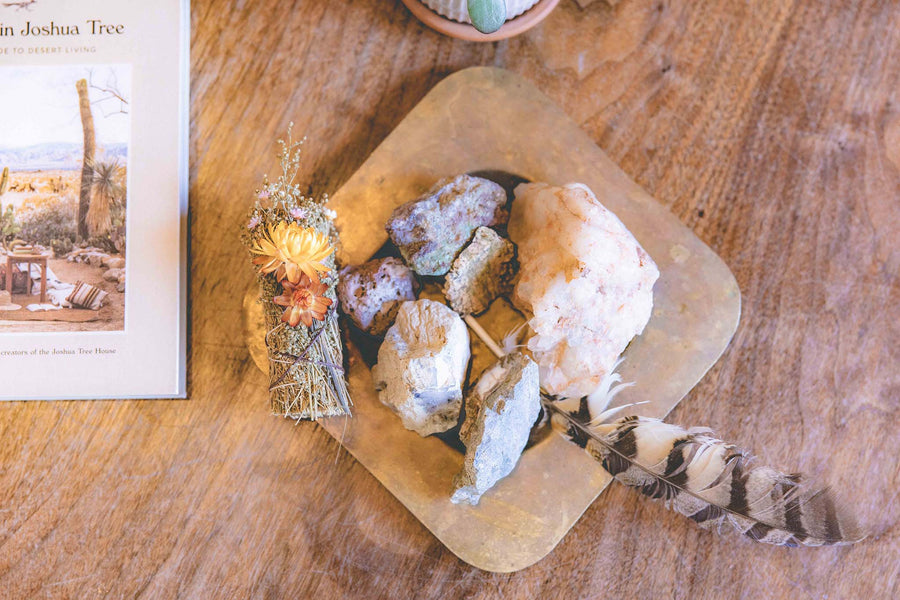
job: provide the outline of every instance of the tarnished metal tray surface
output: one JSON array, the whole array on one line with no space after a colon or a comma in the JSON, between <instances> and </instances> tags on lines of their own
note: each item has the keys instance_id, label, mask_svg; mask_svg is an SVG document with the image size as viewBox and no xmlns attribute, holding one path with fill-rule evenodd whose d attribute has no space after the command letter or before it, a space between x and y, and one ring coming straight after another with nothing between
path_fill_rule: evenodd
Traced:
<instances>
[{"instance_id":1,"label":"tarnished metal tray surface","mask_svg":"<svg viewBox=\"0 0 900 600\"><path fill-rule=\"evenodd\" d=\"M657 262L661 275L654 289L654 311L646 330L628 346L620 372L624 380L636 383L617 397L615 403L642 402L640 414L663 418L719 358L735 331L740 316L740 295L735 279L721 259L614 164L573 121L529 82L505 70L473 67L455 74L438 84L396 128L331 200L342 238L340 259L345 265L365 262L387 242L384 225L394 207L418 196L439 178L474 171L499 171L558 185L576 181L592 187ZM509 572L525 568L548 554L610 481L608 474L579 448L554 434L525 452L514 472L483 496L478 507L451 504L452 480L464 461L458 449L436 437L423 438L403 428L398 418L378 402L368 366L357 347L351 344L349 381L355 416L321 421L322 425L440 540L463 561L488 571ZM497 339L509 328L501 305L478 320ZM248 336L256 360L264 362L261 326L250 326ZM472 335L475 361L491 360Z\"/></svg>"}]
</instances>

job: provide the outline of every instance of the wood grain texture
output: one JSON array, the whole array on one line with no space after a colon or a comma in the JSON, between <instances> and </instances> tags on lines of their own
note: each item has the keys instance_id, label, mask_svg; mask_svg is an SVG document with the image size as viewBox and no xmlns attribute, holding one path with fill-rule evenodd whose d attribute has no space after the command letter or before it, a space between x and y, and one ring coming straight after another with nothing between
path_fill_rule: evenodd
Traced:
<instances>
[{"instance_id":1,"label":"wood grain texture","mask_svg":"<svg viewBox=\"0 0 900 600\"><path fill-rule=\"evenodd\" d=\"M181 597L652 598L887 598L900 596L900 466L900 371L900 279L900 63L900 10L894 2L690 2L686 0L624 0L616 5L563 3L544 24L521 38L482 46L444 38L418 24L397 1L314 0L276 3L197 0L193 5L191 148L192 303L189 401L8 403L0 406L0 594L10 598ZM316 191L334 191L431 87L449 73L470 65L500 65L528 77L572 115L610 156L724 258L740 282L745 312L730 350L670 417L680 424L713 426L722 437L756 449L770 465L821 472L851 494L873 536L857 547L790 550L718 538L629 490L613 486L593 505L553 553L536 565L511 576L483 573L457 560L321 429L268 417L264 378L251 363L241 335L241 296L253 280L237 235L261 174L276 167L273 142L292 120L310 139L302 175Z\"/></svg>"}]
</instances>

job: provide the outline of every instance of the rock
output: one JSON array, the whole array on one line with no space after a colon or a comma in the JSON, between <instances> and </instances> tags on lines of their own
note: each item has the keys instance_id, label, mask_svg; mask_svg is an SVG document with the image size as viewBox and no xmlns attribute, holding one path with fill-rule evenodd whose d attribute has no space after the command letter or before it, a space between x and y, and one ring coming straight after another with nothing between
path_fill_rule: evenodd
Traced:
<instances>
[{"instance_id":1,"label":"rock","mask_svg":"<svg viewBox=\"0 0 900 600\"><path fill-rule=\"evenodd\" d=\"M462 391L470 354L468 330L462 319L448 307L435 301L423 300L403 302L398 312L395 323L389 328L378 353L378 362L372 370L373 379L380 401L396 413L405 427L423 436L448 430L457 424L462 402Z\"/></svg>"},{"instance_id":2,"label":"rock","mask_svg":"<svg viewBox=\"0 0 900 600\"><path fill-rule=\"evenodd\" d=\"M101 267L105 258L108 258L108 255L98 252L90 252L81 255L81 258L92 266L97 267Z\"/></svg>"},{"instance_id":3,"label":"rock","mask_svg":"<svg viewBox=\"0 0 900 600\"><path fill-rule=\"evenodd\" d=\"M103 279L107 281L114 282L118 282L119 277L123 270L121 269L108 269L103 275Z\"/></svg>"},{"instance_id":4,"label":"rock","mask_svg":"<svg viewBox=\"0 0 900 600\"><path fill-rule=\"evenodd\" d=\"M337 291L339 297L341 310L361 329L371 334L382 336L393 323L402 302L416 299L418 283L413 273L399 258L388 258L372 260L362 265L347 267L341 270Z\"/></svg>"},{"instance_id":5,"label":"rock","mask_svg":"<svg viewBox=\"0 0 900 600\"><path fill-rule=\"evenodd\" d=\"M508 215L505 209L507 198L504 189L493 181L461 174L453 179L442 179L424 195L395 209L386 225L386 229L408 265L420 275L431 276L443 275L449 270L454 259L466 243L470 240L475 229L480 226L490 226L506 222Z\"/></svg>"},{"instance_id":6,"label":"rock","mask_svg":"<svg viewBox=\"0 0 900 600\"><path fill-rule=\"evenodd\" d=\"M540 394L539 369L536 363L519 351L506 356L484 372L474 389L466 398L466 416L459 435L467 449L463 469L454 480L455 491L450 499L454 503L477 504L482 494L513 470L529 438L530 432L540 412Z\"/></svg>"},{"instance_id":7,"label":"rock","mask_svg":"<svg viewBox=\"0 0 900 600\"><path fill-rule=\"evenodd\" d=\"M121 269L120 271L122 271L118 274L118 278L117 281L121 283L124 283L126 275L125 269Z\"/></svg>"},{"instance_id":8,"label":"rock","mask_svg":"<svg viewBox=\"0 0 900 600\"><path fill-rule=\"evenodd\" d=\"M541 385L550 394L562 397L582 397L595 391L633 337L642 332L650 317L653 304L652 288L659 275L656 265L618 218L603 206L586 186L579 184L557 187L537 183L520 185L516 188L509 228L510 237L518 244L519 276L513 295L514 304L531 316L528 324L535 333L527 344L540 368Z\"/></svg>"},{"instance_id":9,"label":"rock","mask_svg":"<svg viewBox=\"0 0 900 600\"><path fill-rule=\"evenodd\" d=\"M111 256L108 256L102 260L102 265L107 267L111 269L121 269L125 267L126 262L124 258Z\"/></svg>"},{"instance_id":10,"label":"rock","mask_svg":"<svg viewBox=\"0 0 900 600\"><path fill-rule=\"evenodd\" d=\"M67 262L82 262L82 256L86 251L82 248L76 248L67 254L66 257Z\"/></svg>"},{"instance_id":11,"label":"rock","mask_svg":"<svg viewBox=\"0 0 900 600\"><path fill-rule=\"evenodd\" d=\"M488 227L480 227L476 230L473 240L455 259L446 277L443 291L453 309L460 314L478 314L486 310L497 297L510 294L513 289L513 279L517 269L515 245Z\"/></svg>"},{"instance_id":12,"label":"rock","mask_svg":"<svg viewBox=\"0 0 900 600\"><path fill-rule=\"evenodd\" d=\"M116 286L116 290L121 293L124 293L126 289L126 285L124 277L119 280L119 281Z\"/></svg>"}]
</instances>

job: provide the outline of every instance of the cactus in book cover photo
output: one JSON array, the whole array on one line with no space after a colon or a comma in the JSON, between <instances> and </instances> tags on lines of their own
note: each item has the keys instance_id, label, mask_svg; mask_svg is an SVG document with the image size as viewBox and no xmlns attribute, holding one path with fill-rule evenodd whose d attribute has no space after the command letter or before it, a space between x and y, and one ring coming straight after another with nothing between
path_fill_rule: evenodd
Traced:
<instances>
[{"instance_id":1,"label":"cactus in book cover photo","mask_svg":"<svg viewBox=\"0 0 900 600\"><path fill-rule=\"evenodd\" d=\"M0 334L18 332L123 331L127 282L126 217L127 213L131 95L131 65L0 66L4 92L0 96L0 312Z\"/></svg>"}]
</instances>

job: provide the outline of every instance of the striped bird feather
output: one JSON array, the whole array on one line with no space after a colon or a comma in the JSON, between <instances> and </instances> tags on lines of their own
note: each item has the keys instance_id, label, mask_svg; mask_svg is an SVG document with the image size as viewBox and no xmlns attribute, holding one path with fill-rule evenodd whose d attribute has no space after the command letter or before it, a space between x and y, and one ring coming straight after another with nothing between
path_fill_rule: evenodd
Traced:
<instances>
[{"instance_id":1,"label":"striped bird feather","mask_svg":"<svg viewBox=\"0 0 900 600\"><path fill-rule=\"evenodd\" d=\"M786 546L813 546L854 543L864 538L851 513L838 503L830 488L817 488L807 485L799 474L785 474L767 467L752 465L752 457L737 447L715 438L710 430L703 428L686 429L651 418L628 416L606 423L610 415L623 407L606 411L604 401L594 402L588 397L577 400L557 401L545 396L542 402L555 428L571 441L583 448L621 483L637 488L646 495L664 501L668 507L692 519L705 528L719 528L727 522L754 541Z\"/></svg>"}]
</instances>

